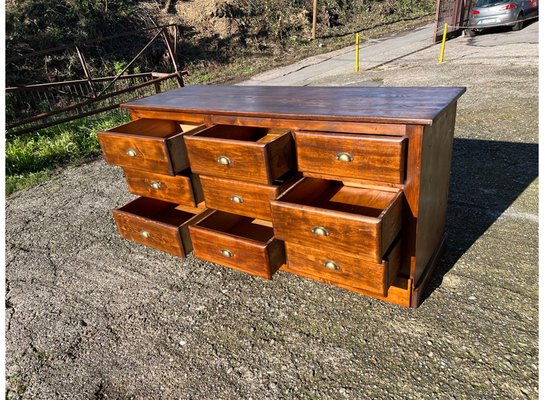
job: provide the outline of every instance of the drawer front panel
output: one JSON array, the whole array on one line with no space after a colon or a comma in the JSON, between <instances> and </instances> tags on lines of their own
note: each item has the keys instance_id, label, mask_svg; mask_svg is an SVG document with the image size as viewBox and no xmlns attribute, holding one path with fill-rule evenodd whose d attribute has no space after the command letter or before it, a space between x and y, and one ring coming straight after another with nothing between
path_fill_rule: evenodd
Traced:
<instances>
[{"instance_id":1,"label":"drawer front panel","mask_svg":"<svg viewBox=\"0 0 544 400\"><path fill-rule=\"evenodd\" d=\"M271 279L272 275L279 269L284 262L285 257L284 254L283 243L277 240L273 240L268 244L247 240L220 232L205 228L193 224L189 228L194 250L195 257L267 279Z\"/></svg>"},{"instance_id":2,"label":"drawer front panel","mask_svg":"<svg viewBox=\"0 0 544 400\"><path fill-rule=\"evenodd\" d=\"M402 183L404 179L405 152L406 138L400 138L343 134L308 132L295 132L298 167L300 171L317 173L340 178L350 178L397 183Z\"/></svg>"},{"instance_id":3,"label":"drawer front panel","mask_svg":"<svg viewBox=\"0 0 544 400\"><path fill-rule=\"evenodd\" d=\"M347 214L340 215L331 213L327 210L294 205L277 201L271 201L274 234L277 239L302 245L361 255L378 263L382 259L383 253L381 246L381 225L378 219L370 219L366 222L356 218L352 218Z\"/></svg>"},{"instance_id":4,"label":"drawer front panel","mask_svg":"<svg viewBox=\"0 0 544 400\"><path fill-rule=\"evenodd\" d=\"M168 147L164 139L156 138L142 138L126 136L104 132L99 132L98 137L106 161L111 164L123 167L150 171L162 174L175 175L175 171L169 157Z\"/></svg>"},{"instance_id":5,"label":"drawer front panel","mask_svg":"<svg viewBox=\"0 0 544 400\"><path fill-rule=\"evenodd\" d=\"M265 148L256 146L244 146L243 144L219 143L209 140L196 140L194 137L190 140L186 140L187 149L190 161L192 171L197 174L214 176L266 184L270 181L266 165Z\"/></svg>"},{"instance_id":6,"label":"drawer front panel","mask_svg":"<svg viewBox=\"0 0 544 400\"><path fill-rule=\"evenodd\" d=\"M119 233L123 238L178 256L184 256L191 251L190 243L183 244L179 227L159 223L155 221L143 218L117 210L113 210L114 217Z\"/></svg>"},{"instance_id":7,"label":"drawer front panel","mask_svg":"<svg viewBox=\"0 0 544 400\"><path fill-rule=\"evenodd\" d=\"M125 175L130 192L143 196L168 201L173 203L186 205L196 207L203 199L200 181L196 175L192 174L188 176L182 175L172 176L145 172L137 170L125 169Z\"/></svg>"},{"instance_id":8,"label":"drawer front panel","mask_svg":"<svg viewBox=\"0 0 544 400\"><path fill-rule=\"evenodd\" d=\"M271 217L270 200L276 199L279 190L279 186L263 185L205 176L201 176L204 197L207 207L250 217L271 221Z\"/></svg>"},{"instance_id":9,"label":"drawer front panel","mask_svg":"<svg viewBox=\"0 0 544 400\"><path fill-rule=\"evenodd\" d=\"M321 249L301 246L286 242L287 265L284 269L289 272L295 273L300 272L322 278L332 282L343 284L369 291L386 296L388 288L393 279L390 280L389 268L391 267L396 273L398 266L393 266L387 261L383 261L379 263L375 263L356 257L339 252L329 251Z\"/></svg>"}]
</instances>

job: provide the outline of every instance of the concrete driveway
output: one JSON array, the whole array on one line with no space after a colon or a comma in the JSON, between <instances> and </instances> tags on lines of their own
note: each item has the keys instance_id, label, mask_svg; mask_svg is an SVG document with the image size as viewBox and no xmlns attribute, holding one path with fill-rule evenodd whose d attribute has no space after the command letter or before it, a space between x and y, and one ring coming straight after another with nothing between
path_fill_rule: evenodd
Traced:
<instances>
[{"instance_id":1,"label":"concrete driveway","mask_svg":"<svg viewBox=\"0 0 544 400\"><path fill-rule=\"evenodd\" d=\"M518 32L500 31L472 38L461 37L448 42L444 65L437 64L439 48L422 41L419 49L393 45L386 38L374 44L375 60L368 49L362 60L374 69L353 74L349 51L330 55L336 66L315 59L253 79L260 84L429 86L434 85L464 85L469 89L459 102L448 214L449 247L423 304L416 310L402 308L279 271L272 283L193 258L181 259L122 240L116 232L110 210L131 200L120 169L106 165L102 159L66 171L40 186L13 194L6 203L6 282L7 398L37 399L448 399L537 398L538 366L538 197L538 21Z\"/></svg>"}]
</instances>

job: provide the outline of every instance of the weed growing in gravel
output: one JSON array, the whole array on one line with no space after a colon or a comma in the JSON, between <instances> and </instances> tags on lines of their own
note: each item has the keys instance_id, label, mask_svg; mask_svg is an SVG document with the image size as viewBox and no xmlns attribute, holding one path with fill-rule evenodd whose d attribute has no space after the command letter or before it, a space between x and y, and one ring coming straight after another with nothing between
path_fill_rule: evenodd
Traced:
<instances>
[{"instance_id":1,"label":"weed growing in gravel","mask_svg":"<svg viewBox=\"0 0 544 400\"><path fill-rule=\"evenodd\" d=\"M21 136L6 140L6 194L8 195L18 190L36 185L48 179L58 168L87 161L100 154L100 147L95 133L99 130L104 130L128 121L129 117L124 112L117 110L109 113L87 118L34 132L27 133Z\"/></svg>"}]
</instances>

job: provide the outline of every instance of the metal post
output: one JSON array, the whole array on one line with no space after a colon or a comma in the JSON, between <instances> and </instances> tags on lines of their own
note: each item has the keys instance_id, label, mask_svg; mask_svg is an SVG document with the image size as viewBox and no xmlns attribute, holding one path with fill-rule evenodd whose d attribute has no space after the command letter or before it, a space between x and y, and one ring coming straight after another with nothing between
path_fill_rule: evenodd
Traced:
<instances>
[{"instance_id":1,"label":"metal post","mask_svg":"<svg viewBox=\"0 0 544 400\"><path fill-rule=\"evenodd\" d=\"M312 27L312 40L315 40L316 38L316 23L317 15L316 17L317 11L317 0L314 0L313 3L313 8Z\"/></svg>"},{"instance_id":2,"label":"metal post","mask_svg":"<svg viewBox=\"0 0 544 400\"><path fill-rule=\"evenodd\" d=\"M76 44L75 48L77 52L80 61L86 78L92 95L92 97L96 98L96 93L93 81L89 71L87 67L85 59L78 46Z\"/></svg>"},{"instance_id":3,"label":"metal post","mask_svg":"<svg viewBox=\"0 0 544 400\"><path fill-rule=\"evenodd\" d=\"M446 22L444 25L444 29L443 34L441 48L439 60L439 63L442 63L443 61L444 52L447 33L448 24Z\"/></svg>"},{"instance_id":4,"label":"metal post","mask_svg":"<svg viewBox=\"0 0 544 400\"><path fill-rule=\"evenodd\" d=\"M359 71L359 33L356 33L356 37L355 54L355 72L358 73Z\"/></svg>"}]
</instances>

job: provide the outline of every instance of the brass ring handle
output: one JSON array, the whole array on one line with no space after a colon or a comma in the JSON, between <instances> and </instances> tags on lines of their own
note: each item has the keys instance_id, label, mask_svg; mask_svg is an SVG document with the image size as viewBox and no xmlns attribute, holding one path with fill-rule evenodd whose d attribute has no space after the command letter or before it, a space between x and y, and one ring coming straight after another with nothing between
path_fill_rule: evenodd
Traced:
<instances>
[{"instance_id":1,"label":"brass ring handle","mask_svg":"<svg viewBox=\"0 0 544 400\"><path fill-rule=\"evenodd\" d=\"M352 162L353 160L353 159L352 155L346 152L341 152L336 155L336 160L343 162Z\"/></svg>"},{"instance_id":2,"label":"brass ring handle","mask_svg":"<svg viewBox=\"0 0 544 400\"><path fill-rule=\"evenodd\" d=\"M142 230L140 233L142 237L146 238L150 238L151 236L150 232L146 231L147 230Z\"/></svg>"},{"instance_id":3,"label":"brass ring handle","mask_svg":"<svg viewBox=\"0 0 544 400\"><path fill-rule=\"evenodd\" d=\"M159 190L161 187L161 183L156 181L152 182L151 181L150 186L154 189Z\"/></svg>"},{"instance_id":4,"label":"brass ring handle","mask_svg":"<svg viewBox=\"0 0 544 400\"><path fill-rule=\"evenodd\" d=\"M229 258L233 257L233 253L230 251L226 249L221 249L220 251L222 255L228 258Z\"/></svg>"},{"instance_id":5,"label":"brass ring handle","mask_svg":"<svg viewBox=\"0 0 544 400\"><path fill-rule=\"evenodd\" d=\"M131 157L135 157L137 156L137 152L133 149L132 148L129 148L126 150L126 154Z\"/></svg>"},{"instance_id":6,"label":"brass ring handle","mask_svg":"<svg viewBox=\"0 0 544 400\"><path fill-rule=\"evenodd\" d=\"M333 270L338 270L341 268L336 263L330 260L324 260L323 262L323 266L328 269Z\"/></svg>"},{"instance_id":7,"label":"brass ring handle","mask_svg":"<svg viewBox=\"0 0 544 400\"><path fill-rule=\"evenodd\" d=\"M227 166L231 164L231 160L226 156L219 156L216 161L220 164L224 165L228 165Z\"/></svg>"},{"instance_id":8,"label":"brass ring handle","mask_svg":"<svg viewBox=\"0 0 544 400\"><path fill-rule=\"evenodd\" d=\"M244 202L244 199L240 196L236 195L232 195L230 198L231 201L235 203L239 203L240 204Z\"/></svg>"},{"instance_id":9,"label":"brass ring handle","mask_svg":"<svg viewBox=\"0 0 544 400\"><path fill-rule=\"evenodd\" d=\"M316 226L311 229L311 231L312 233L317 236L329 236L329 232L324 227L320 226Z\"/></svg>"}]
</instances>

